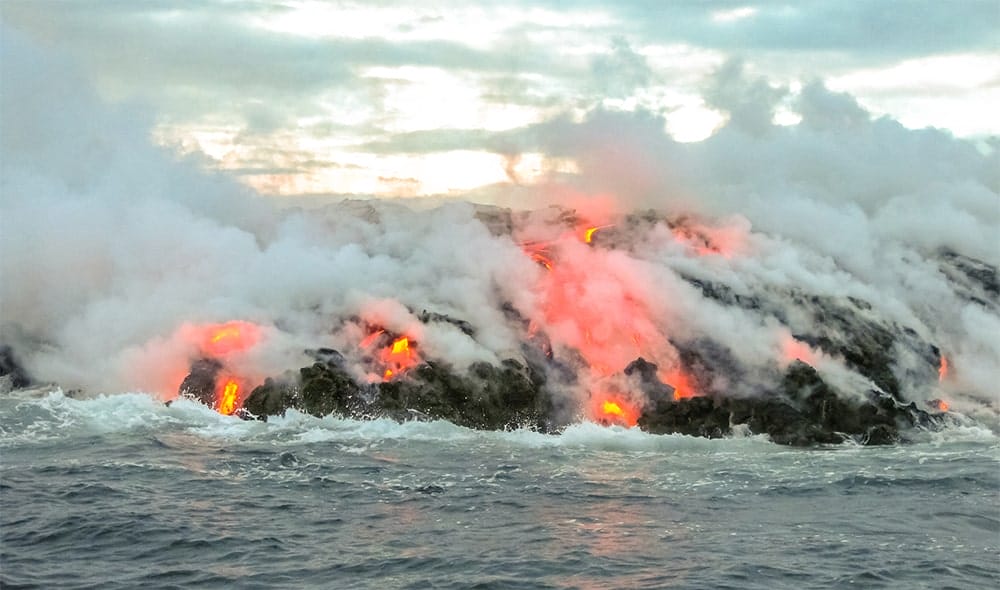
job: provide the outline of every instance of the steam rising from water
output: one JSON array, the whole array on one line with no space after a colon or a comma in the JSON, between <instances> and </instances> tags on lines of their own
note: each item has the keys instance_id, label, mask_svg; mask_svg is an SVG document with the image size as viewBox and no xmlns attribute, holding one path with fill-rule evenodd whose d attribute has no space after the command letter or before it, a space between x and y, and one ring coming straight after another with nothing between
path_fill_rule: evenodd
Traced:
<instances>
[{"instance_id":1,"label":"steam rising from water","mask_svg":"<svg viewBox=\"0 0 1000 590\"><path fill-rule=\"evenodd\" d=\"M898 369L907 395L919 399L947 396L968 412L996 398L1000 374L1000 307L995 296L977 299L940 269L941 249L1000 264L1000 159L994 145L986 154L942 131L908 130L888 118L874 120L850 98L811 84L798 98L803 123L789 128L769 124L775 103L747 104L740 87L755 83L732 65L719 72L712 100L732 114L729 124L705 142L678 145L663 133L664 122L654 115L594 111L582 122L546 122L512 141L579 162L580 175L530 187L495 187L469 194L467 199L537 211L513 215L454 199L416 209L395 201L350 201L308 210L281 207L224 177L148 143L149 119L138 107L108 107L66 63L3 31L0 275L2 341L16 347L33 375L86 391L151 391L170 399L200 350L191 329L232 320L249 321L262 332L259 345L223 352L229 368L252 382L307 363L304 348L331 347L346 353L360 379L371 378L357 345L375 329L409 337L425 358L446 360L458 367L522 356L525 338L545 338L558 358L569 359L579 381L559 393L580 404L597 388L616 387L614 374L639 355L655 362L675 387L683 379L675 343L705 338L720 343L742 364L760 373L802 357L839 383L864 384L865 378L794 338L813 322L789 306L782 314L719 304L692 285L692 279L723 284L737 294L796 292L860 299L873 305L871 313L908 329L946 353L952 372L942 383L906 378L913 363L901 350ZM719 374L715 389L752 393L753 373L743 383ZM420 321L423 309L470 323L472 335L454 323ZM590 244L580 236L601 225Z\"/></svg>"}]
</instances>

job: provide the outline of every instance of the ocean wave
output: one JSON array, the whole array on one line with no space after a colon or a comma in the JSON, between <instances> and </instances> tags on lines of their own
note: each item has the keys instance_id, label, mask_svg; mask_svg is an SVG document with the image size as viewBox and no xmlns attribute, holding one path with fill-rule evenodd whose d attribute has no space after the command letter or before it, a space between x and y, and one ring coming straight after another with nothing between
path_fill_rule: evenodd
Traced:
<instances>
[{"instance_id":1,"label":"ocean wave","mask_svg":"<svg viewBox=\"0 0 1000 590\"><path fill-rule=\"evenodd\" d=\"M730 437L711 439L675 434L652 434L634 427L606 426L587 421L571 424L559 434L547 434L524 428L501 431L478 431L440 420L398 422L383 418L360 420L332 416L318 417L293 410L265 422L244 420L220 414L194 401L182 398L168 405L152 395L140 392L106 394L80 400L59 389L7 395L0 402L0 415L4 417L0 432L0 446L11 446L42 443L74 437L112 434L149 433L180 430L208 439L227 441L264 441L303 444L333 442L366 445L387 441L400 441L475 444L501 443L523 448L583 448L602 451L716 451L724 449L754 449L783 451L787 448L772 444L766 435L755 435L744 429L736 429ZM957 421L942 431L920 433L912 439L920 448L975 443L997 444L1000 439L992 429L967 421ZM840 449L854 446L846 443Z\"/></svg>"}]
</instances>

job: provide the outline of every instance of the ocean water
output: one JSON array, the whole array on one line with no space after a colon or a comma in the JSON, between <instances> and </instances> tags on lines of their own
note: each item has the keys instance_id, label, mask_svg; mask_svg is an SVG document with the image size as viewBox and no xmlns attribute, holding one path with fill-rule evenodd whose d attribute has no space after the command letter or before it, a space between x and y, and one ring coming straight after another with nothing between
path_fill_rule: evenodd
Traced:
<instances>
[{"instance_id":1,"label":"ocean water","mask_svg":"<svg viewBox=\"0 0 1000 590\"><path fill-rule=\"evenodd\" d=\"M182 399L168 408L145 394L124 394L79 401L57 393L0 397L0 578L3 588L567 588L994 588L1000 585L1000 440L987 429L967 426L924 435L915 444L880 448L848 446L792 450L753 436L709 440L579 424L557 437L524 431L492 433L472 431L441 422L422 423L364 422L293 414L265 423L239 421Z\"/></svg>"}]
</instances>

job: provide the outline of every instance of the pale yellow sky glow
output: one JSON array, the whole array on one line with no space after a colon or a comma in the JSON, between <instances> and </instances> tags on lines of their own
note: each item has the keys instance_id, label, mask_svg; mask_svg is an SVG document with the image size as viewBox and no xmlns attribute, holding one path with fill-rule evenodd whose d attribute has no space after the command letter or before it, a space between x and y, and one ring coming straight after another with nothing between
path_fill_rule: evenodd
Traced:
<instances>
[{"instance_id":1,"label":"pale yellow sky glow","mask_svg":"<svg viewBox=\"0 0 1000 590\"><path fill-rule=\"evenodd\" d=\"M148 102L156 116L155 139L182 152L196 152L265 193L417 196L455 193L493 184L549 182L550 173L575 174L572 158L544 152L536 131L557 120L581 123L598 111L644 113L677 142L703 142L731 120L726 104L740 98L718 88L715 76L732 60L740 60L748 76L762 79L773 90L746 98L760 101L770 91L778 96L770 114L773 124L794 128L803 118L795 107L801 88L819 79L834 91L847 92L874 116L889 116L912 128L934 126L964 137L987 138L1000 132L1000 57L995 52L997 32L973 17L951 19L965 27L959 34L918 35L902 12L886 26L884 11L823 0L806 7L779 2L650 4L593 0L572 9L559 2L478 3L449 1L377 3L292 0L280 2L202 4L161 9L140 3L51 12L35 1L5 4L4 21L73 55L90 74L99 92L109 100ZM957 6L922 17L938 23L954 16ZM867 26L866 19L880 19L880 31Z\"/></svg>"}]
</instances>

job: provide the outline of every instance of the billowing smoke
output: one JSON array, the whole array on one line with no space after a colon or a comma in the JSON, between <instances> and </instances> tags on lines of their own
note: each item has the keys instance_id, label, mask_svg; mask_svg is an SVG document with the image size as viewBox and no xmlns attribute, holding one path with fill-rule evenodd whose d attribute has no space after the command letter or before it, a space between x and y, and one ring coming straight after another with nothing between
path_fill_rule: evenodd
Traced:
<instances>
[{"instance_id":1,"label":"billowing smoke","mask_svg":"<svg viewBox=\"0 0 1000 590\"><path fill-rule=\"evenodd\" d=\"M621 371L638 356L653 362L679 398L713 391L748 396L794 359L804 360L848 390L897 389L913 400L947 397L967 411L986 412L1000 382L1000 307L995 269L1000 261L1000 162L995 148L983 149L936 130L912 131L887 118L874 119L848 96L832 93L816 82L794 97L781 88L766 93L734 63L720 70L705 97L731 115L727 125L702 143L672 142L657 115L595 110L584 121L557 120L504 139L507 144L575 159L581 173L532 187L498 187L457 199L417 208L400 201L348 201L310 209L283 208L192 159L183 159L149 142L150 117L139 106L106 106L68 64L5 30L3 44L0 314L3 344L12 345L34 376L91 392L145 390L172 399L192 362L235 333L253 332L252 343L213 351L249 384L308 363L305 349L332 348L344 354L359 382L385 379L406 362L368 351L407 337L406 358L434 359L462 369L480 361L495 364L539 351L573 377L549 382L569 408L585 408L597 391L612 390L624 404L644 401ZM865 374L866 361L835 354L837 339L860 330L890 336L883 353L892 355L892 375ZM802 122L787 128L770 123L780 100L793 100ZM937 378L942 356L949 365L947 377Z\"/></svg>"}]
</instances>

